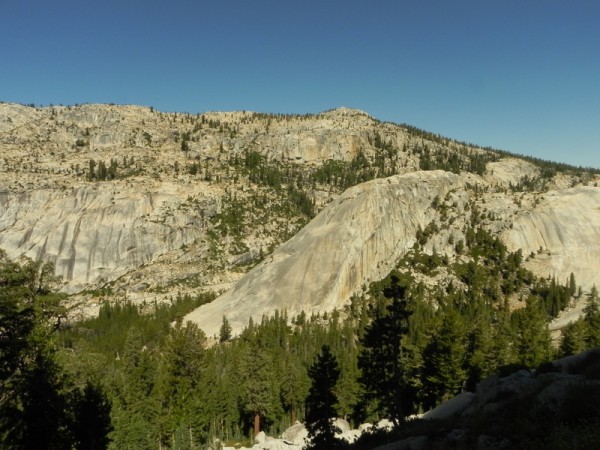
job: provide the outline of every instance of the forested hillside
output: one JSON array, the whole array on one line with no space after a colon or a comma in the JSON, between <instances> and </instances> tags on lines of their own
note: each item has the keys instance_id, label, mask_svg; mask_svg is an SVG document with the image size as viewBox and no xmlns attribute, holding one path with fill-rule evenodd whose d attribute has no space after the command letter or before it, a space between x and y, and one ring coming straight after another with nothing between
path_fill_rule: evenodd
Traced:
<instances>
[{"instance_id":1,"label":"forested hillside","mask_svg":"<svg viewBox=\"0 0 600 450\"><path fill-rule=\"evenodd\" d=\"M110 404L110 421L104 425L113 448L202 448L218 438L226 442L242 442L252 435L254 426L275 435L306 414L305 401L311 381L308 370L324 344L329 347L341 371L334 390L336 414L356 424L385 417L401 420L405 415L429 409L463 391L473 389L478 381L497 371L508 373L520 367L535 368L558 355L566 355L598 345L600 314L597 291L593 290L584 318L566 330L559 349L552 348L547 325L552 316L569 303L578 291L574 277L565 286L555 280L541 280L522 267L520 253L510 253L498 239L476 227L460 253L477 259L467 262L422 253L417 246L386 279L367 288L362 296L353 298L348 307L329 315L287 317L284 310L249 325L236 340L230 338L227 322L223 321L219 343L207 347L205 334L192 324L181 324L182 315L212 297L174 298L171 305L106 304L97 318L67 325L57 321L64 316L60 295L51 296L41 283L33 292L30 284L38 278L42 266L31 263L21 266L2 260L2 304L12 307L3 317L3 355L15 355L15 364L5 367L4 404L5 430L15 427L32 430L41 404L61 409L77 395L95 395L91 414L107 414ZM12 326L15 316L48 304L47 298L56 299L46 315L31 315L31 323L47 331L40 337L33 328ZM78 427L68 421L48 423L48 432L55 436ZM457 281L441 287L426 281L442 271L452 275ZM5 433L5 442L17 444L27 438L42 435ZM42 397L32 403L22 402L32 391ZM7 413L11 407L24 412L18 419ZM42 361L48 372L39 373L37 367ZM511 308L511 297L524 306ZM398 364L389 366L392 355L396 355Z\"/></svg>"},{"instance_id":2,"label":"forested hillside","mask_svg":"<svg viewBox=\"0 0 600 450\"><path fill-rule=\"evenodd\" d=\"M281 115L246 112L190 114L164 113L134 106L92 105L41 108L0 103L0 448L214 449L223 444L250 446L259 429L276 436L298 420L306 422L314 448L349 445L336 441L327 415L342 417L354 425L388 419L397 427L391 433L408 433L405 417L424 412L461 393L476 390L479 382L494 373L507 375L521 368L547 370L549 360L600 346L600 302L595 284L600 278L600 195L598 171L546 162L459 142L406 125L383 123L362 112L343 108L312 115ZM388 439L374 432L354 447L365 448ZM527 439L543 449L544 428L533 428ZM192 313L209 321L211 328L184 320Z\"/></svg>"}]
</instances>

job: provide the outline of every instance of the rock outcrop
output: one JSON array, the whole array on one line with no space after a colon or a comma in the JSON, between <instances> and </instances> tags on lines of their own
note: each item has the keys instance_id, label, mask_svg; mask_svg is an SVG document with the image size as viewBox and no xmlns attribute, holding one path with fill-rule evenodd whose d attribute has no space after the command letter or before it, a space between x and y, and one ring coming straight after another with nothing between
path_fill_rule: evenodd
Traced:
<instances>
[{"instance_id":1,"label":"rock outcrop","mask_svg":"<svg viewBox=\"0 0 600 450\"><path fill-rule=\"evenodd\" d=\"M503 232L501 236L511 251L522 250L524 256L535 255L527 264L531 270L544 276L554 276L564 283L571 273L575 274L577 283L589 290L593 285L600 286L600 188L591 186L574 188L540 194L538 204L532 208L518 212L514 218L512 228Z\"/></svg>"},{"instance_id":2,"label":"rock outcrop","mask_svg":"<svg viewBox=\"0 0 600 450\"><path fill-rule=\"evenodd\" d=\"M176 250L191 243L203 233L202 220L198 212L181 211L176 215L161 216L161 211L170 206L178 205L180 196L165 189L160 192L141 191L120 192L115 184L99 183L65 192L50 190L40 190L17 194L8 192L0 193L0 247L6 251L9 257L16 258L24 255L36 260L52 261L55 265L56 273L67 282L66 292L75 292L88 285L112 280L157 259L161 255Z\"/></svg>"},{"instance_id":3,"label":"rock outcrop","mask_svg":"<svg viewBox=\"0 0 600 450\"><path fill-rule=\"evenodd\" d=\"M308 314L329 311L341 307L363 286L386 275L400 257L414 244L416 231L439 218L431 204L436 197L443 198L452 190L457 218L453 225L454 232L447 229L432 237L427 249L445 253L454 251L447 244L448 234L459 233L466 222L466 209L470 195L467 183L485 183L482 179L466 174L459 176L447 172L427 171L401 175L362 184L350 189L332 203L304 229L283 245L245 276L229 291L210 304L203 306L186 317L197 323L211 336L217 333L223 316L227 317L235 332L239 332L250 320L259 321L263 315L271 315L275 310L286 311L291 318L303 311ZM495 193L482 195L478 206L494 216L494 220L483 225L500 235L511 251L521 250L528 259L525 265L540 277L555 277L564 283L572 272L584 290L600 283L600 187L580 187L563 190L513 196ZM532 175L528 162L522 172ZM488 178L487 184L495 180Z\"/></svg>"},{"instance_id":4,"label":"rock outcrop","mask_svg":"<svg viewBox=\"0 0 600 450\"><path fill-rule=\"evenodd\" d=\"M436 196L444 197L449 191L463 186L462 178L448 171L419 172L371 181L351 188L334 201L297 234L247 274L229 291L214 301L189 314L185 319L196 322L210 337L218 332L223 316L227 317L235 334L247 325L250 317L257 321L264 315L271 315L275 310L286 311L291 318L303 311L308 314L328 312L340 307L366 283L383 278L393 268L396 261L413 246L417 229L425 227L435 215L431 205Z\"/></svg>"},{"instance_id":5,"label":"rock outcrop","mask_svg":"<svg viewBox=\"0 0 600 450\"><path fill-rule=\"evenodd\" d=\"M66 293L94 291L107 285L122 298L138 301L159 300L205 288L221 292L238 280L263 257L267 257L230 292L191 316L213 335L225 314L238 332L251 316L256 320L278 308L291 316L300 312L324 312L341 306L364 285L383 276L416 240L415 231L434 221L439 227L423 249L453 255L449 240L463 240L471 203L482 215L481 225L502 237L511 250L522 249L529 268L541 276L555 276L562 282L573 272L584 289L600 283L600 190L592 174L559 174L548 180L537 165L514 157L508 158L404 126L380 122L360 110L340 108L313 115L272 115L249 112L209 112L199 115L164 113L137 106L91 105L39 108L0 103L0 248L13 258L25 256L54 262ZM305 196L295 198L318 209L331 205L308 226L283 246L278 246L305 225L306 213L281 199L290 192ZM260 155L261 169L278 170L270 180L258 180L266 171L249 174L245 158L254 151ZM439 172L416 172L420 166L440 166L450 155L454 166L462 161L461 175ZM109 166L114 163L118 168L109 178L92 173L93 164ZM442 223L433 203L441 201L451 222ZM542 180L545 194L521 186ZM353 187L341 196L344 187L375 176L380 179ZM467 167L476 167L481 176L467 172ZM311 177L321 169L319 181ZM233 219L237 230L228 229Z\"/></svg>"},{"instance_id":6,"label":"rock outcrop","mask_svg":"<svg viewBox=\"0 0 600 450\"><path fill-rule=\"evenodd\" d=\"M473 393L464 393L442 404L421 416L421 421L406 426L405 439L378 447L374 450L446 448L473 448L482 449L521 448L522 443L527 442L527 448L548 448L548 440L554 445L553 439L559 438L565 446L580 432L586 433L583 448L596 448L598 442L596 425L599 417L597 403L600 384L600 348L542 365L537 371L520 370L504 376L496 374L481 381Z\"/></svg>"},{"instance_id":7,"label":"rock outcrop","mask_svg":"<svg viewBox=\"0 0 600 450\"><path fill-rule=\"evenodd\" d=\"M230 194L240 201L252 202L254 193L264 201L266 194L250 183L233 163L249 152L258 152L267 161L277 161L302 167L307 176L317 165L329 160L349 161L359 153L374 155L372 141L376 130L401 147L409 139L406 131L400 127L382 124L361 111L342 108L315 115L268 115L249 112L211 112L195 115L158 112L145 107L88 104L75 106L39 108L0 102L0 247L12 257L27 256L54 262L65 283L63 291L94 290L135 271L143 279L138 282L172 297L166 286L174 286L187 292L197 286L228 286L240 277L240 267L254 262L265 249L276 246L286 238L299 228L298 217L270 217L258 227L248 226L253 231L234 246L231 238L213 234L213 240L206 239L206 232L218 225L218 219L213 219ZM114 160L118 166L117 173L107 179L91 176L91 164L109 166ZM319 207L337 196L339 191L316 190L311 194ZM131 293L128 279L117 289L129 298L148 300L141 291ZM402 155L408 171L417 164L416 158ZM158 260L167 263L155 271ZM169 282L170 271L177 282Z\"/></svg>"}]
</instances>

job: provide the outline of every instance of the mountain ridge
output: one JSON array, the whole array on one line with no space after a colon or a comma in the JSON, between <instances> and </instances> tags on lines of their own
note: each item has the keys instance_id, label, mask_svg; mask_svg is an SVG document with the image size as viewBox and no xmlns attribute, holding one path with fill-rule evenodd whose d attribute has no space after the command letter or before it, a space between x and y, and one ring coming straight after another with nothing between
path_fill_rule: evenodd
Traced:
<instances>
[{"instance_id":1,"label":"mountain ridge","mask_svg":"<svg viewBox=\"0 0 600 450\"><path fill-rule=\"evenodd\" d=\"M544 277L573 269L586 288L597 282L594 273L595 212L586 209L587 235L578 248L588 256L582 259L576 252L565 258L547 253L566 253L578 239L565 231L571 245L551 238L552 247L537 239L525 246L509 227L531 228L526 211L542 208L553 192L585 186L579 206L596 205L597 175L578 168L526 160L472 146L411 127L382 122L361 111L343 107L311 115L266 114L250 112L211 112L200 114L162 113L146 107L95 104L38 108L0 102L0 174L0 246L13 258L24 256L53 262L64 281L63 291L80 296L76 298L90 304L104 298L139 302L166 301L176 295L194 294L200 289L222 290L232 286L253 267L302 229L315 214L334 202L348 188L372 180L442 169L465 179L462 191L444 204L445 214L464 227L469 201L483 211L485 227L502 236L515 249L524 247L524 255L537 254L528 264ZM464 238L459 226L440 221L441 214L437 211L439 229L425 246L426 251L453 252L446 240ZM585 261L588 271L575 267L578 260ZM432 192L428 200L432 204L438 195ZM563 214L561 222L574 222ZM380 264L392 268L392 260Z\"/></svg>"}]
</instances>

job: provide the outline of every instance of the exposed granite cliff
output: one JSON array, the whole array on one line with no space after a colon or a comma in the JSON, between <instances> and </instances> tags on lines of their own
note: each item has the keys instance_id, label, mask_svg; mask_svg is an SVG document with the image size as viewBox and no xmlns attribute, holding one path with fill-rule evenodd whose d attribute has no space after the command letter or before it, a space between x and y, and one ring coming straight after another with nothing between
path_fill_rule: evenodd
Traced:
<instances>
[{"instance_id":1,"label":"exposed granite cliff","mask_svg":"<svg viewBox=\"0 0 600 450\"><path fill-rule=\"evenodd\" d=\"M599 283L600 190L593 175L559 174L541 181L541 168L530 162L507 157L403 126L380 122L360 110L341 108L313 115L273 115L244 112L210 112L199 115L164 113L137 106L91 105L39 108L0 103L0 248L14 258L25 256L54 262L65 283L62 290L72 293L108 286L118 297L138 301L159 300L202 289L227 290L263 257L263 261L232 290L210 306L211 314L196 312L192 315L213 333L225 313L239 330L252 314L255 319L278 308L291 314L339 308L363 285L384 275L414 242L416 231L434 221L440 229L430 237L424 251L452 254L451 240L464 239L463 229L471 212L468 205L475 205L482 216L482 225L503 238L511 250L522 249L529 268L539 275L566 279L572 271L584 289ZM253 151L261 155L262 163L279 165L280 189L249 174L246 156ZM301 230L308 217L281 200L288 193L301 192L317 211L326 208L306 229ZM434 160L462 162L461 175L437 171L415 172L422 166L435 166ZM91 162L119 165L115 178L100 179L90 176ZM445 197L451 222L442 222L434 203ZM344 184L341 179L360 171L369 176ZM330 171L319 182L310 177L326 165ZM352 187L340 197L344 187L371 178L379 179ZM481 177L468 171L470 162L479 164ZM519 187L533 181L544 189ZM234 230L228 223L236 213ZM292 240L281 244L300 230Z\"/></svg>"},{"instance_id":2,"label":"exposed granite cliff","mask_svg":"<svg viewBox=\"0 0 600 450\"><path fill-rule=\"evenodd\" d=\"M303 311L307 313L328 312L341 306L366 283L382 278L394 267L394 263L414 244L417 229L425 227L433 218L432 201L438 195L445 196L448 191L463 186L463 181L459 176L443 171L420 172L371 181L351 188L334 201L304 228L240 280L231 290L211 303L203 306L185 317L197 323L210 335L217 334L224 314L228 319L234 332L240 332L251 316L256 322L265 314L272 314L275 310L286 311L292 317Z\"/></svg>"}]
</instances>

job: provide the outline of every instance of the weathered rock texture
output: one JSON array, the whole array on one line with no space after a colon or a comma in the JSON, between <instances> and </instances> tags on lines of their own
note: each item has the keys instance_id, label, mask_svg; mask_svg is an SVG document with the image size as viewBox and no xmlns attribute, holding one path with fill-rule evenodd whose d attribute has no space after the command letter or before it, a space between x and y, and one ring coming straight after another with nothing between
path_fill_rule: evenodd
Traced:
<instances>
[{"instance_id":1,"label":"weathered rock texture","mask_svg":"<svg viewBox=\"0 0 600 450\"><path fill-rule=\"evenodd\" d=\"M112 280L157 259L161 255L191 243L202 234L202 220L198 214L181 211L177 214L161 218L159 212L179 197L176 192L121 192L107 182L66 191L38 190L17 194L8 192L0 193L0 248L4 248L10 257L16 258L23 255L33 259L50 261L55 264L56 273L68 282L67 291L74 292L91 283Z\"/></svg>"},{"instance_id":2,"label":"weathered rock texture","mask_svg":"<svg viewBox=\"0 0 600 450\"><path fill-rule=\"evenodd\" d=\"M235 246L230 235L216 243L206 238L206 232L218 225L215 215L221 211L222 200L233 193L238 200L251 202L254 195L273 200L232 167L231 161L255 150L267 159L305 168L307 176L315 166L327 160L349 161L359 153L374 155L373 137L376 130L395 145L402 146L411 139L403 128L381 124L363 112L344 108L308 116L282 116L258 114L251 112L211 112L198 115L163 113L136 106L95 105L37 108L0 102L0 247L12 257L26 256L55 262L58 275L63 275L65 291L93 290L109 282L117 282L117 290L129 298L144 299L174 294L202 286L227 287L241 275L239 266L252 263L264 249L275 247L300 227L298 217L272 217L247 225L250 230ZM114 159L120 166L115 180L99 181L89 177L90 160L107 165ZM319 207L339 195L339 191L317 189L310 193ZM395 164L409 172L418 165L417 157L405 153ZM192 165L199 166L197 175L189 172ZM151 287L154 293L144 292L143 286ZM131 292L132 283L141 288ZM135 281L128 276L135 272ZM187 150L182 150L185 138Z\"/></svg>"},{"instance_id":3,"label":"weathered rock texture","mask_svg":"<svg viewBox=\"0 0 600 450\"><path fill-rule=\"evenodd\" d=\"M454 199L454 220L451 228L442 229L429 240L426 250L452 254L453 248L447 241L448 235L460 236L468 217L466 210L469 199L476 199L479 208L494 215L494 221L484 221L483 226L499 233L511 251L522 250L525 257L534 254L525 264L536 274L543 277L555 276L564 283L573 272L579 285L586 289L600 284L600 187L582 187L545 193L511 195L491 193L478 197L469 192L468 183L486 183L480 178L467 174L459 176L443 171L427 171L401 175L362 184L348 190L317 216L312 222L239 281L232 289L210 304L203 306L187 316L210 335L217 334L223 316L227 317L236 333L241 331L251 317L258 322L262 316L285 310L292 317L303 311L309 314L341 308L363 286L386 275L402 255L414 245L416 230L440 219L432 204L434 197ZM503 179L488 179L489 184L502 183Z\"/></svg>"},{"instance_id":4,"label":"weathered rock texture","mask_svg":"<svg viewBox=\"0 0 600 450\"><path fill-rule=\"evenodd\" d=\"M295 236L280 247L239 281L231 290L211 303L203 306L188 315L186 319L195 322L210 336L218 333L222 317L226 316L235 332L241 331L251 317L259 322L262 315L271 315L275 310L286 311L291 318L303 311L309 314L330 311L341 306L366 283L383 278L393 268L395 263L414 243L417 229L425 227L435 216L431 204L436 196L445 196L450 190L462 187L464 181L458 176L444 171L428 171L396 176L372 181L351 188L333 202Z\"/></svg>"},{"instance_id":5,"label":"weathered rock texture","mask_svg":"<svg viewBox=\"0 0 600 450\"><path fill-rule=\"evenodd\" d=\"M534 429L521 426L515 428L514 423L527 424L531 427L538 426L546 433L554 432L554 424L548 425L551 419L572 430L575 436L584 428L574 426L588 421L592 424L597 420L596 405L592 396L600 387L598 376L600 349L596 349L549 363L536 371L521 370L506 376L492 375L478 383L475 393L465 392L422 415L423 420L443 420L444 427L432 427L427 430L423 425L414 428L414 435L401 441L375 448L382 450L424 448L474 448L473 444L482 449L514 448L522 444L524 435L537 433ZM585 431L593 433L594 424ZM542 448L538 440L533 448ZM414 446L419 440L421 445ZM573 442L564 438L564 442Z\"/></svg>"},{"instance_id":6,"label":"weathered rock texture","mask_svg":"<svg viewBox=\"0 0 600 450\"><path fill-rule=\"evenodd\" d=\"M524 256L535 254L527 265L535 272L553 276L564 283L571 273L575 273L578 284L589 290L594 284L600 287L600 187L579 187L560 191L551 191L540 196L539 204L531 209L519 212L514 218L512 228L502 233L502 237L511 251L521 249Z\"/></svg>"},{"instance_id":7,"label":"weathered rock texture","mask_svg":"<svg viewBox=\"0 0 600 450\"><path fill-rule=\"evenodd\" d=\"M110 287L118 299L141 301L166 299L201 289L226 290L263 257L267 258L221 299L190 315L213 335L226 314L237 331L249 321L279 309L293 315L301 311L320 312L342 307L361 286L386 275L400 256L414 243L416 230L434 222L440 227L423 248L453 256L453 242L464 239L463 231L474 205L482 215L481 225L502 236L512 250L522 249L529 268L539 275L566 279L572 271L583 288L600 285L600 190L592 174L559 174L544 181L544 193L522 190L522 184L541 179L541 168L518 158L507 158L409 127L380 122L361 111L341 108L314 115L271 115L248 112L212 112L199 115L164 113L137 106L91 105L39 108L0 103L0 248L14 258L25 256L54 262L65 283L64 292L97 292L99 287ZM482 177L463 170L460 176L442 172L417 172L425 155L432 161L441 154L472 163L470 157L486 155L487 171ZM353 187L340 197L345 173L331 172L327 181L310 180L315 171L331 159L348 171L352 160L368 165L370 176L381 179ZM264 161L277 162L283 182L278 191L249 177L243 162L250 151L260 153ZM283 246L278 246L303 227L307 217L278 203L291 188L302 190L318 210L330 204L311 224ZM119 163L115 179L101 181L90 176L90 162ZM245 210L238 233L222 226L230 217L220 215L228 205ZM447 222L433 206L434 200L445 202Z\"/></svg>"}]
</instances>

